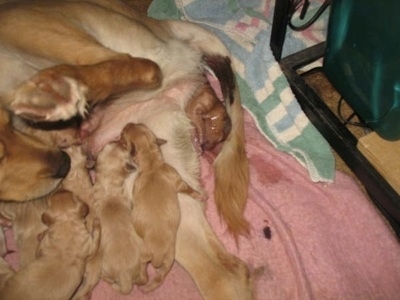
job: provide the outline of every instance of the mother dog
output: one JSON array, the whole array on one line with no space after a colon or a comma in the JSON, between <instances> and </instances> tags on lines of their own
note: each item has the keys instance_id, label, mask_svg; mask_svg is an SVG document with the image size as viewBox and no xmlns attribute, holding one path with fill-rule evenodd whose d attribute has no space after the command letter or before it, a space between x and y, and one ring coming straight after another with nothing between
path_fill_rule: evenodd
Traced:
<instances>
[{"instance_id":1,"label":"mother dog","mask_svg":"<svg viewBox=\"0 0 400 300\"><path fill-rule=\"evenodd\" d=\"M244 148L242 113L239 95L234 83L227 49L217 38L205 30L193 24L176 21L160 21L140 16L119 1L96 0L86 1L8 1L0 7L0 79L0 99L4 107L18 116L35 122L67 120L77 115L85 116L90 112L89 119L83 123L81 132L86 139L86 149L95 156L106 143L117 137L126 122L141 122L149 126L156 135L172 142L167 143L164 153L166 161L174 166L185 180L195 188L200 189L197 154L191 144L194 139L204 149L210 149L224 139L224 144L214 162L215 178L215 199L220 214L234 235L247 233L249 229L243 214L247 195L248 169ZM177 236L176 260L191 274L205 299L251 299L252 290L247 267L238 259L227 253L206 221L201 203L180 194L179 201L182 217ZM230 121L224 120L222 127L218 127L218 117L212 115L213 110L220 103L196 104L196 99L201 98L207 71L219 80L221 92ZM3 200L27 200L28 198L8 197ZM35 187L30 187L33 195L40 194ZM191 127L195 129L191 139ZM15 185L6 188L19 188ZM37 187L41 186L39 177Z\"/></svg>"}]
</instances>

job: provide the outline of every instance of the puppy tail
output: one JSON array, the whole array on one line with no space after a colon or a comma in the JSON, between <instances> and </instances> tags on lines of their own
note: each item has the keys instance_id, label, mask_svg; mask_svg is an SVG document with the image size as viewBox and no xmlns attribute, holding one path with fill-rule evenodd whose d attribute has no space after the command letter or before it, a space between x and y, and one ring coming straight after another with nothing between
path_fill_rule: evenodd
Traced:
<instances>
[{"instance_id":1,"label":"puppy tail","mask_svg":"<svg viewBox=\"0 0 400 300\"><path fill-rule=\"evenodd\" d=\"M234 99L232 104L227 106L232 122L232 129L219 154L214 162L215 182L215 189L214 193L216 205L219 215L223 218L227 225L228 231L231 232L237 241L238 235L243 235L248 236L250 228L249 223L244 217L244 210L246 205L249 179L248 161L245 150L244 141L244 126L243 113L237 87L234 91Z\"/></svg>"}]
</instances>

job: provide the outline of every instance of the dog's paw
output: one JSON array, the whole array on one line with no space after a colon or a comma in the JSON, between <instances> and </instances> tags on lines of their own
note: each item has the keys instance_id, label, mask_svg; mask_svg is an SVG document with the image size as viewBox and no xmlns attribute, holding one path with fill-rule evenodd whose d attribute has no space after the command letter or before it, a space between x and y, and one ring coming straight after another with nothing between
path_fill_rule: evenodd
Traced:
<instances>
[{"instance_id":1,"label":"dog's paw","mask_svg":"<svg viewBox=\"0 0 400 300\"><path fill-rule=\"evenodd\" d=\"M84 84L73 78L62 75L48 69L38 73L29 80L20 85L12 94L12 100L10 106L11 110L16 114L24 118L34 121L53 121L66 120L76 115L84 115L86 112L86 100L87 88Z\"/></svg>"}]
</instances>

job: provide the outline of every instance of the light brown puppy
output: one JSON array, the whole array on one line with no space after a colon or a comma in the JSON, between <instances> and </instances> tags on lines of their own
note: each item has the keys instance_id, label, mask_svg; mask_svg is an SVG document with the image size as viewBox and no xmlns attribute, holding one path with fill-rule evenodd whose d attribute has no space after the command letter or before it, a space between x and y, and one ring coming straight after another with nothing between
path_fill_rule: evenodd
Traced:
<instances>
[{"instance_id":1,"label":"light brown puppy","mask_svg":"<svg viewBox=\"0 0 400 300\"><path fill-rule=\"evenodd\" d=\"M99 276L106 281L111 284L114 289L123 294L128 294L132 289L134 283L144 284L146 280L140 267L140 254L142 246L142 241L135 231L131 217L131 205L128 194L124 194L124 189L125 181L135 169L133 165L129 163L129 154L116 144L111 142L102 150L97 159L96 168L96 179L94 187L94 210L101 223L101 231L102 237L100 247L100 257L97 258L97 267L93 261L92 275L87 280L92 285L98 282Z\"/></svg>"},{"instance_id":2,"label":"light brown puppy","mask_svg":"<svg viewBox=\"0 0 400 300\"><path fill-rule=\"evenodd\" d=\"M0 202L0 215L9 220L12 224L12 228L14 237L18 251L19 261L19 267L23 267L33 261L36 257L36 251L39 242L37 236L47 228L41 221L41 216L47 208L46 198L45 198L24 202Z\"/></svg>"},{"instance_id":3,"label":"light brown puppy","mask_svg":"<svg viewBox=\"0 0 400 300\"><path fill-rule=\"evenodd\" d=\"M198 137L201 150L211 150L218 144L225 140L231 131L231 121L224 105L218 98L214 91L208 83L206 83L198 89L192 99L188 104L185 109L186 112L193 123L196 131L198 131L196 135Z\"/></svg>"},{"instance_id":4,"label":"light brown puppy","mask_svg":"<svg viewBox=\"0 0 400 300\"><path fill-rule=\"evenodd\" d=\"M43 300L70 299L80 284L84 276L86 259L97 251L100 238L100 233L99 222L94 226L93 232L89 232L85 225L84 219L88 212L87 205L78 200L70 191L61 191L51 196L48 202L48 208L42 216L42 220L49 228L39 236L40 242L37 252L37 258L33 261L20 269L11 277L6 282L0 292L0 299L18 300L22 299Z\"/></svg>"},{"instance_id":5,"label":"light brown puppy","mask_svg":"<svg viewBox=\"0 0 400 300\"><path fill-rule=\"evenodd\" d=\"M194 198L202 200L202 195L189 186L181 177L175 169L164 161L159 147L167 141L156 138L149 128L142 124L126 124L121 134L120 144L132 155L132 159L138 168L138 173L135 179L133 191L133 205L132 214L134 227L137 233L143 240L146 251L140 256L145 269L150 262L157 270L157 275L144 287L145 291L153 290L159 286L171 268L175 258L175 251L176 235L180 221L180 211L177 193L184 193Z\"/></svg>"}]
</instances>

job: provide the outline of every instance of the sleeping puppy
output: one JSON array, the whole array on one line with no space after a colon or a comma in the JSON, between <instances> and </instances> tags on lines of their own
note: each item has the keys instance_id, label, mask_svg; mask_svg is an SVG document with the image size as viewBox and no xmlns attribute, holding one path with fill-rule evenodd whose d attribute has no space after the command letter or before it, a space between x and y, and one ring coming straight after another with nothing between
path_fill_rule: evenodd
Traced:
<instances>
[{"instance_id":1,"label":"sleeping puppy","mask_svg":"<svg viewBox=\"0 0 400 300\"><path fill-rule=\"evenodd\" d=\"M110 143L100 153L97 159L96 170L96 179L94 187L94 210L101 223L101 230L100 257L97 258L97 267L93 261L92 275L86 279L88 286L88 290L98 282L99 276L107 282L111 284L114 289L123 294L128 294L132 289L134 283L144 284L147 279L140 265L140 255L142 247L142 241L135 231L131 217L131 209L130 196L124 193L124 187L126 179L131 175L135 168L130 162L128 153L122 149L115 143Z\"/></svg>"},{"instance_id":2,"label":"sleeping puppy","mask_svg":"<svg viewBox=\"0 0 400 300\"><path fill-rule=\"evenodd\" d=\"M0 214L7 219L11 221L13 233L19 253L19 267L23 267L33 261L36 257L36 250L39 243L37 236L47 228L41 221L41 216L47 208L46 198L45 198L35 200L26 202L0 202Z\"/></svg>"},{"instance_id":3,"label":"sleeping puppy","mask_svg":"<svg viewBox=\"0 0 400 300\"><path fill-rule=\"evenodd\" d=\"M231 121L228 115L225 107L212 88L209 84L205 84L196 91L192 99L185 108L186 113L193 123L196 131L197 131L195 135L198 139L195 144L200 146L201 151L207 150L211 150L218 144L225 140L231 131Z\"/></svg>"},{"instance_id":4,"label":"sleeping puppy","mask_svg":"<svg viewBox=\"0 0 400 300\"><path fill-rule=\"evenodd\" d=\"M142 289L146 291L153 290L159 286L171 268L175 258L176 233L180 222L180 211L177 193L184 193L194 198L203 199L202 195L189 186L180 176L173 167L165 163L159 147L167 141L156 138L149 128L142 124L126 124L121 134L120 143L132 157L134 162L138 168L138 173L134 181L132 214L134 227L139 236L143 239L145 250L141 256L144 270L150 262L157 271L157 275Z\"/></svg>"},{"instance_id":5,"label":"sleeping puppy","mask_svg":"<svg viewBox=\"0 0 400 300\"><path fill-rule=\"evenodd\" d=\"M98 222L94 227L92 232L89 232L85 225L84 219L88 212L88 207L74 196L70 191L60 191L49 198L47 210L42 214L42 221L49 227L38 237L40 241L35 260L23 267L7 280L0 292L0 299L18 300L22 299L43 300L47 299L52 300L60 299L61 300L70 299L82 281L85 271L85 264L86 260L89 256L94 255L97 250L100 238L100 230Z\"/></svg>"}]
</instances>

